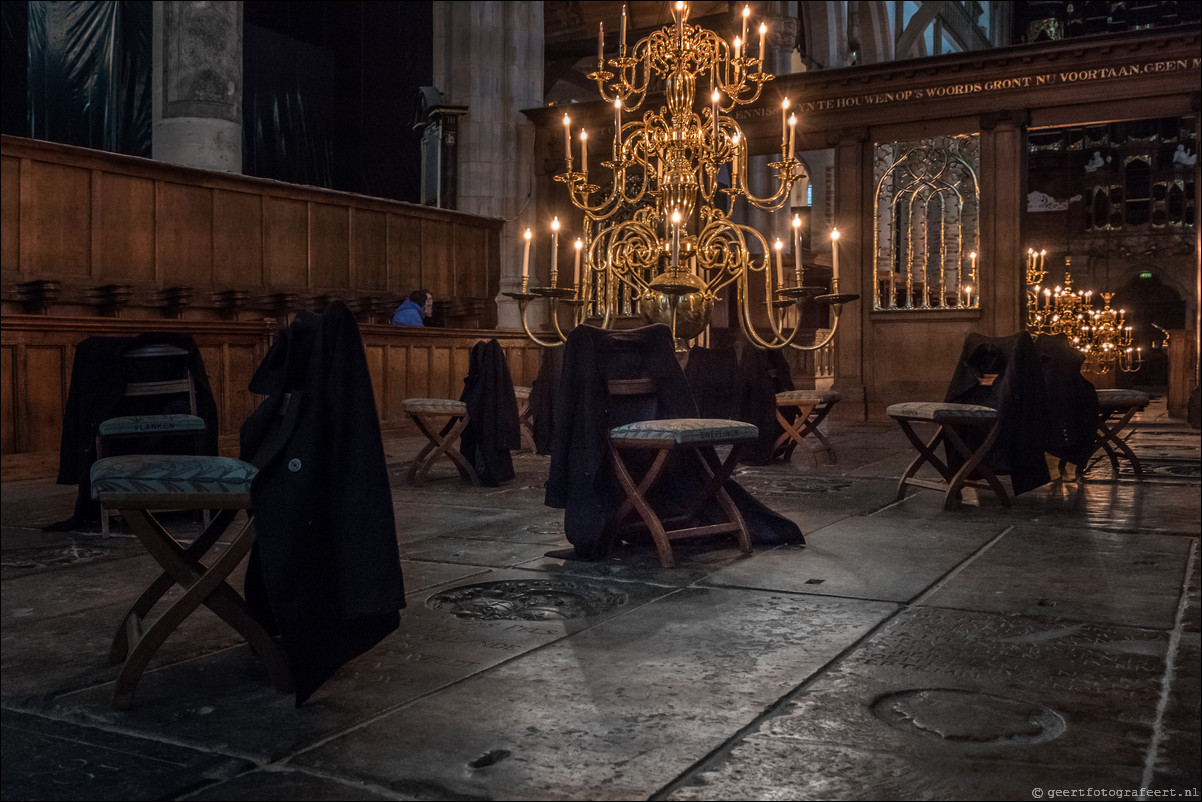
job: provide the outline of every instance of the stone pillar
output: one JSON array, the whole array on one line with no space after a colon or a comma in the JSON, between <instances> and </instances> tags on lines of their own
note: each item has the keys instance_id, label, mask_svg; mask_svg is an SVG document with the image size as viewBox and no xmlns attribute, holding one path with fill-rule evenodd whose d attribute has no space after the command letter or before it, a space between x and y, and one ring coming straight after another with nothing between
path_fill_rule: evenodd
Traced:
<instances>
[{"instance_id":1,"label":"stone pillar","mask_svg":"<svg viewBox=\"0 0 1202 802\"><path fill-rule=\"evenodd\" d=\"M520 111L541 106L543 83L543 3L520 0L516 2L434 2L434 83L448 104L466 107L468 112L459 120L457 207L460 211L507 220L501 236L500 294L496 297L499 328L521 328L516 303L502 294L520 289L523 234L526 227L541 230L535 218L534 126Z\"/></svg>"},{"instance_id":2,"label":"stone pillar","mask_svg":"<svg viewBox=\"0 0 1202 802\"><path fill-rule=\"evenodd\" d=\"M153 115L152 156L156 160L216 171L240 173L242 169L242 30L243 11L241 2L181 2L166 0L153 3Z\"/></svg>"}]
</instances>

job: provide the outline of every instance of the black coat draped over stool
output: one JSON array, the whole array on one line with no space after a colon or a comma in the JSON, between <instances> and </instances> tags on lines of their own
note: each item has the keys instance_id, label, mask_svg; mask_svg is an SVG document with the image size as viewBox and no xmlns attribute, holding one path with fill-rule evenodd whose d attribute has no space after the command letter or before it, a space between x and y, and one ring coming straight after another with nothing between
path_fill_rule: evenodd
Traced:
<instances>
[{"instance_id":1,"label":"black coat draped over stool","mask_svg":"<svg viewBox=\"0 0 1202 802\"><path fill-rule=\"evenodd\" d=\"M347 661L367 651L399 626L399 611L405 604L390 485L372 386L357 322L344 303L334 302L321 315L303 311L279 336L250 382L250 391L268 396L241 427L241 458L259 467L250 495L259 533L248 564L245 587L247 602L268 628L280 636L293 673L298 707Z\"/></svg>"},{"instance_id":2,"label":"black coat draped over stool","mask_svg":"<svg viewBox=\"0 0 1202 802\"><path fill-rule=\"evenodd\" d=\"M662 323L629 330L607 330L585 325L576 326L567 339L556 400L555 434L545 497L546 506L564 509L565 534L580 559L595 560L605 556L619 545L609 523L622 495L608 458L608 439L610 428L649 418L698 418L697 404L676 355L670 328ZM795 523L771 510L733 481L727 486L731 497L746 520L754 544L805 543L801 530ZM652 376L659 387L656 410L611 408L607 385L608 380L640 376ZM691 466L660 485L675 497L659 499L668 506L685 507L705 481L699 470Z\"/></svg>"}]
</instances>

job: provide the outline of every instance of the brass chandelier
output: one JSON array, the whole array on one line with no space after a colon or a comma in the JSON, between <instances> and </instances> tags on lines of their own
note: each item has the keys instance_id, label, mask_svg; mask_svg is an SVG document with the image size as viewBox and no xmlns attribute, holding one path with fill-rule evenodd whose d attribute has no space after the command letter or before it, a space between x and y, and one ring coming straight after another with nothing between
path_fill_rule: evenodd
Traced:
<instances>
[{"instance_id":1,"label":"brass chandelier","mask_svg":"<svg viewBox=\"0 0 1202 802\"><path fill-rule=\"evenodd\" d=\"M1125 310L1111 309L1112 293L1101 293L1103 308L1093 308L1092 291L1080 292L1072 289L1071 260L1067 256L1064 287L1046 288L1040 285L1047 273L1043 266L1046 251L1029 249L1027 254L1026 277L1028 288L1028 312L1027 329L1034 334L1063 334L1086 357L1082 368L1087 372L1103 374L1117 368L1124 372L1136 372L1142 365L1142 349L1133 347L1133 329L1125 322Z\"/></svg>"},{"instance_id":2,"label":"brass chandelier","mask_svg":"<svg viewBox=\"0 0 1202 802\"><path fill-rule=\"evenodd\" d=\"M767 25L759 25L759 49L754 57L746 34L750 8L743 8L742 35L729 43L711 30L688 24L688 3L675 2L672 23L627 47L625 5L616 57L606 58L603 27L599 33L597 69L588 76L597 83L600 97L614 108L614 134L609 158L590 174L587 131L579 130L579 160L574 157L570 116L563 115L566 170L554 178L566 186L572 204L583 213L571 285L561 288L558 275L559 220L552 222L550 286L529 287L530 233L527 229L521 292L505 294L518 301L524 332L542 346L559 346L566 338L559 307L568 308L573 327L588 319L609 328L622 317L639 311L647 321L669 323L679 344L696 337L708 327L712 310L723 289L735 285L737 318L747 339L758 348L816 350L832 341L843 305L860 296L838 293L838 231L832 231L832 278L830 290L804 283L799 216L792 219L794 269L787 276L782 260L783 244L778 238L772 247L763 233L732 218L741 200L749 207L771 212L786 207L794 184L805 172L794 154L796 119L786 97L781 104L781 144L779 156L768 164L776 188L763 198L749 190L749 142L732 115L735 108L757 102L772 74L763 72ZM820 343L800 344L801 315L790 312L807 298L832 307L832 328ZM547 299L555 339L544 340L532 332L526 317L531 300ZM661 87L664 106L633 117Z\"/></svg>"}]
</instances>

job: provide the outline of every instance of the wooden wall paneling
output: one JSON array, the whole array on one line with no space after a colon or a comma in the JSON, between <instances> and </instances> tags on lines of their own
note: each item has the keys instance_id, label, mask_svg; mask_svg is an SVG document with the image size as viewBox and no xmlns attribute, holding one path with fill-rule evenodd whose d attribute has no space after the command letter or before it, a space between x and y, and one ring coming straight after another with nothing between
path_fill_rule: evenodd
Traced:
<instances>
[{"instance_id":1,"label":"wooden wall paneling","mask_svg":"<svg viewBox=\"0 0 1202 802\"><path fill-rule=\"evenodd\" d=\"M364 344L364 353L372 385L373 396L378 418L385 408L387 381L386 376L387 354L387 346L381 345L370 345Z\"/></svg>"},{"instance_id":2,"label":"wooden wall paneling","mask_svg":"<svg viewBox=\"0 0 1202 802\"><path fill-rule=\"evenodd\" d=\"M388 291L387 237L388 223L387 215L382 212L360 209L351 209L350 279L347 286L365 291L384 292Z\"/></svg>"},{"instance_id":3,"label":"wooden wall paneling","mask_svg":"<svg viewBox=\"0 0 1202 802\"><path fill-rule=\"evenodd\" d=\"M156 215L157 270L156 281L160 286L209 286L212 282L213 247L213 192L207 188L160 180L158 184Z\"/></svg>"},{"instance_id":4,"label":"wooden wall paneling","mask_svg":"<svg viewBox=\"0 0 1202 802\"><path fill-rule=\"evenodd\" d=\"M423 258L421 262L420 286L434 293L436 298L447 298L455 295L454 273L455 257L457 248L454 223L442 220L426 219L422 223L421 237Z\"/></svg>"},{"instance_id":5,"label":"wooden wall paneling","mask_svg":"<svg viewBox=\"0 0 1202 802\"><path fill-rule=\"evenodd\" d=\"M20 174L23 159L7 156L0 157L0 266L3 270L6 280L17 280L21 268L20 237L21 211L21 179Z\"/></svg>"},{"instance_id":6,"label":"wooden wall paneling","mask_svg":"<svg viewBox=\"0 0 1202 802\"><path fill-rule=\"evenodd\" d=\"M18 413L17 404L21 396L17 389L20 379L17 368L17 353L20 347L14 344L0 347L0 412L0 449L4 454L15 453L19 449L17 417Z\"/></svg>"},{"instance_id":7,"label":"wooden wall paneling","mask_svg":"<svg viewBox=\"0 0 1202 802\"><path fill-rule=\"evenodd\" d=\"M30 160L22 168L20 240L22 266L25 280L63 276L70 276L86 280L92 273L91 234L92 171L78 167Z\"/></svg>"},{"instance_id":8,"label":"wooden wall paneling","mask_svg":"<svg viewBox=\"0 0 1202 802\"><path fill-rule=\"evenodd\" d=\"M482 228L461 226L457 225L455 234L456 250L454 257L455 277L454 295L458 297L488 297L488 266L487 251L488 231Z\"/></svg>"},{"instance_id":9,"label":"wooden wall paneling","mask_svg":"<svg viewBox=\"0 0 1202 802\"><path fill-rule=\"evenodd\" d=\"M352 286L350 278L350 208L343 206L314 202L309 204L309 235L310 277L309 290L322 291L334 288L347 288Z\"/></svg>"},{"instance_id":10,"label":"wooden wall paneling","mask_svg":"<svg viewBox=\"0 0 1202 802\"><path fill-rule=\"evenodd\" d=\"M227 397L228 411L226 421L222 426L223 430L235 435L240 431L242 425L258 405L265 397L249 392L249 383L262 360L256 348L252 345L237 344L226 347L224 355L228 378L223 389Z\"/></svg>"},{"instance_id":11,"label":"wooden wall paneling","mask_svg":"<svg viewBox=\"0 0 1202 802\"><path fill-rule=\"evenodd\" d=\"M307 205L304 201L267 196L264 202L264 276L266 285L280 289L289 289L309 286L308 239L308 218Z\"/></svg>"},{"instance_id":12,"label":"wooden wall paneling","mask_svg":"<svg viewBox=\"0 0 1202 802\"><path fill-rule=\"evenodd\" d=\"M59 451L61 436L61 423L65 406L64 378L68 373L66 366L66 349L62 344L51 344L26 345L23 357L23 383L27 397L23 416L27 418L28 437L24 439L23 448L29 452Z\"/></svg>"},{"instance_id":13,"label":"wooden wall paneling","mask_svg":"<svg viewBox=\"0 0 1202 802\"><path fill-rule=\"evenodd\" d=\"M215 290L240 289L268 284L264 268L264 199L262 195L216 189L213 194L214 235L213 242L213 282Z\"/></svg>"},{"instance_id":14,"label":"wooden wall paneling","mask_svg":"<svg viewBox=\"0 0 1202 802\"><path fill-rule=\"evenodd\" d=\"M422 222L420 218L392 214L388 214L388 289L398 295L405 296L422 286L422 266L425 262L422 238Z\"/></svg>"},{"instance_id":15,"label":"wooden wall paneling","mask_svg":"<svg viewBox=\"0 0 1202 802\"><path fill-rule=\"evenodd\" d=\"M95 276L104 278L106 283L112 282L149 284L155 281L156 230L155 182L150 179L97 170L94 175L94 203L93 252L92 271Z\"/></svg>"},{"instance_id":16,"label":"wooden wall paneling","mask_svg":"<svg viewBox=\"0 0 1202 802\"><path fill-rule=\"evenodd\" d=\"M386 367L388 378L389 394L386 399L385 410L383 414L386 421L393 422L400 421L404 416L401 404L405 398L417 396L410 394L408 380L410 373L408 367L409 363L410 349L402 345L393 344L388 348Z\"/></svg>"}]
</instances>

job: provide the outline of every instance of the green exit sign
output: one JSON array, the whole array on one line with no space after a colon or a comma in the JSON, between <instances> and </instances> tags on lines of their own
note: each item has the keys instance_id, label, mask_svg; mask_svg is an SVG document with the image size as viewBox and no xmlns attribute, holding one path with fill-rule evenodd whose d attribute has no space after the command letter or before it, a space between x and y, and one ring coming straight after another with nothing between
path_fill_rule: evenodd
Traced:
<instances>
[{"instance_id":1,"label":"green exit sign","mask_svg":"<svg viewBox=\"0 0 1202 802\"><path fill-rule=\"evenodd\" d=\"M1144 279L1148 279L1152 278L1152 272L1142 272L1139 274L1139 278Z\"/></svg>"}]
</instances>

